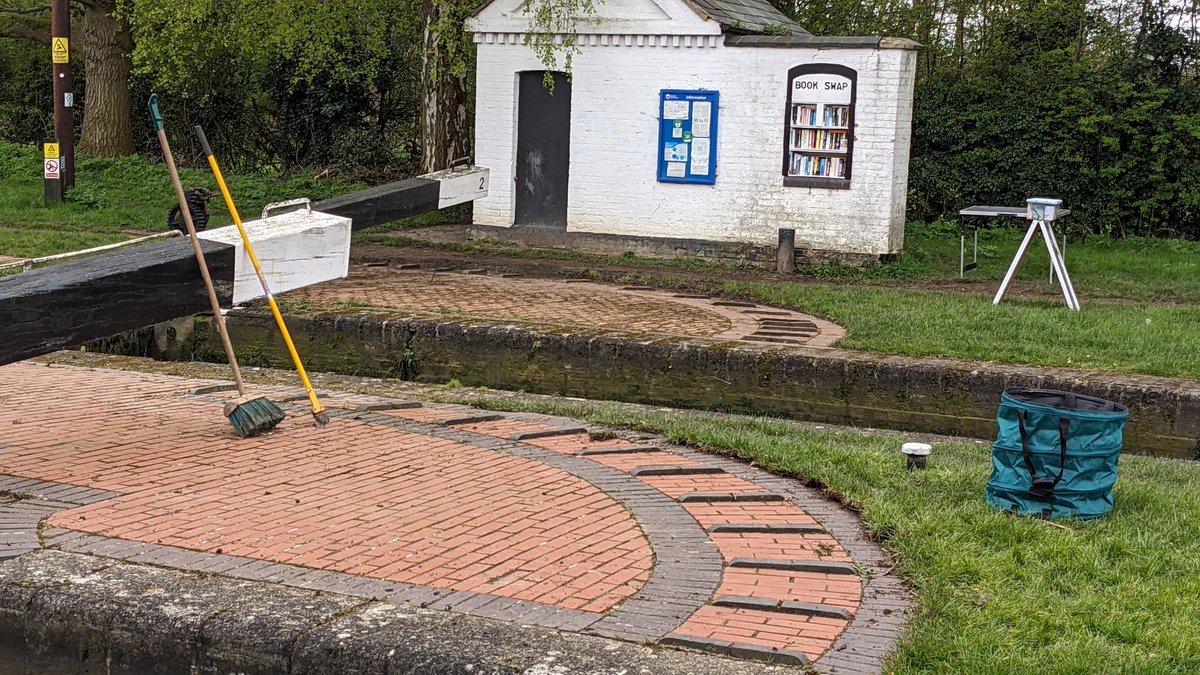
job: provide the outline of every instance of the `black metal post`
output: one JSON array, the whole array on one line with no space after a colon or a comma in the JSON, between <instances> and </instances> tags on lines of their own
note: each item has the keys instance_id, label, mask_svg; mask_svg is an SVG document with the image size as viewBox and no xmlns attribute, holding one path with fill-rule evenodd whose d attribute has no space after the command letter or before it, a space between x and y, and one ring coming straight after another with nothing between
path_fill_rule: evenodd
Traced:
<instances>
[{"instance_id":1,"label":"black metal post","mask_svg":"<svg viewBox=\"0 0 1200 675\"><path fill-rule=\"evenodd\" d=\"M69 0L51 0L52 21L51 34L51 51L53 68L55 136L60 140L61 184L64 193L74 185L73 81L70 60L70 45L71 33Z\"/></svg>"}]
</instances>

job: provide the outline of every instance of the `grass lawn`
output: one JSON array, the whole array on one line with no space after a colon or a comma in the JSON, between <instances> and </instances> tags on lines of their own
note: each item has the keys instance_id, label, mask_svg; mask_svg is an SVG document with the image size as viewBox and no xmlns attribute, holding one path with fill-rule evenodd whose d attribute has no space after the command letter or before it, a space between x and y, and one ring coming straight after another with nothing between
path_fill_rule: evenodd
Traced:
<instances>
[{"instance_id":1,"label":"grass lawn","mask_svg":"<svg viewBox=\"0 0 1200 675\"><path fill-rule=\"evenodd\" d=\"M42 161L39 149L0 142L0 256L33 257L82 249L125 240L144 234L165 231L167 211L175 202L175 196L166 167L135 156L117 159L77 158L75 188L69 192L67 203L48 207L42 202ZM266 203L302 196L318 199L356 189L361 185L329 180L315 180L306 175L279 177L227 175L231 191L242 214L248 219L256 217ZM202 186L216 191L216 184L209 170L180 169L181 179L185 187ZM231 223L220 196L209 204L213 226Z\"/></svg>"},{"instance_id":2,"label":"grass lawn","mask_svg":"<svg viewBox=\"0 0 1200 675\"><path fill-rule=\"evenodd\" d=\"M1082 237L1069 217L1055 224L1060 237L1064 226L1071 237L1065 253L1071 278L1080 297L1119 298L1140 301L1200 302L1200 242L1132 237L1123 239L1095 236ZM835 265L827 265L800 271L803 275L822 279L888 285L904 284L916 281L959 280L959 228L951 222L918 223L906 226L905 253L895 263L866 269ZM978 269L966 273L965 282L983 286L993 293L1002 279L1024 235L1025 224L1008 219L1004 226L980 230ZM1049 259L1042 237L1034 239L1016 279L1043 285L1048 292L1058 293L1058 287L1049 283ZM970 260L971 242L968 236L966 256Z\"/></svg>"},{"instance_id":3,"label":"grass lawn","mask_svg":"<svg viewBox=\"0 0 1200 675\"><path fill-rule=\"evenodd\" d=\"M681 412L660 412L614 404L502 398L485 395L444 399L494 409L540 412L665 434L671 441L743 458L774 472L805 478L860 510L867 528L890 550L895 570L915 588L917 609L889 669L897 673L1200 673L1200 476L1200 464L1132 456L1122 458L1113 514L1092 523L1069 523L1061 527L1033 519L1015 518L984 505L984 486L990 470L990 448L973 442L938 443L926 472L906 473L897 437L818 429L785 421Z\"/></svg>"},{"instance_id":4,"label":"grass lawn","mask_svg":"<svg viewBox=\"0 0 1200 675\"><path fill-rule=\"evenodd\" d=\"M917 356L945 356L980 361L1101 369L1158 375L1200 378L1200 306L1159 306L1144 304L1090 304L1084 299L1082 312L1071 312L1057 301L1007 300L995 307L988 296L942 291L922 291L871 286L756 282L713 284L713 289L823 316L845 326L848 332L838 347Z\"/></svg>"}]
</instances>

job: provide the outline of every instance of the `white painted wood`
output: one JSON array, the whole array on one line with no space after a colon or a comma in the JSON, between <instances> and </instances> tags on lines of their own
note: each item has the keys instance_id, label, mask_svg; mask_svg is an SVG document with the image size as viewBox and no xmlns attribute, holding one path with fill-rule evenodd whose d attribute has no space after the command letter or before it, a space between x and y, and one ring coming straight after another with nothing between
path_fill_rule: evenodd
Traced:
<instances>
[{"instance_id":1,"label":"white painted wood","mask_svg":"<svg viewBox=\"0 0 1200 675\"><path fill-rule=\"evenodd\" d=\"M426 179L439 181L439 209L486 197L489 189L490 175L489 169L483 167L472 166L459 169L449 169L419 176Z\"/></svg>"},{"instance_id":2,"label":"white painted wood","mask_svg":"<svg viewBox=\"0 0 1200 675\"><path fill-rule=\"evenodd\" d=\"M998 305L1002 300L1019 267L1028 248L1035 234L1038 230L1038 226L1036 220L1030 224L1026 234L1016 253L996 294L993 301L993 305Z\"/></svg>"},{"instance_id":3,"label":"white painted wood","mask_svg":"<svg viewBox=\"0 0 1200 675\"><path fill-rule=\"evenodd\" d=\"M270 289L277 295L288 290L309 286L348 276L351 229L350 219L324 213L301 210L243 223ZM254 299L265 297L235 225L205 231L198 234L202 239L230 244L235 247L235 274L233 304L241 304Z\"/></svg>"},{"instance_id":4,"label":"white painted wood","mask_svg":"<svg viewBox=\"0 0 1200 675\"><path fill-rule=\"evenodd\" d=\"M1034 237L1039 233L1045 241L1052 269L1056 271L1066 304L1072 311L1080 311L1080 305L1062 257L1062 253L1058 246L1052 229L1047 221L1039 220L1032 220L1026 234L1014 257L998 290L993 300L993 304L997 305L1001 302L1019 267Z\"/></svg>"},{"instance_id":5,"label":"white painted wood","mask_svg":"<svg viewBox=\"0 0 1200 675\"><path fill-rule=\"evenodd\" d=\"M609 0L597 5L597 17L581 17L575 30L579 35L598 34L623 35L721 35L720 24L708 16L699 6L684 0ZM466 21L467 30L477 33L526 33L531 24L524 0L495 0Z\"/></svg>"}]
</instances>

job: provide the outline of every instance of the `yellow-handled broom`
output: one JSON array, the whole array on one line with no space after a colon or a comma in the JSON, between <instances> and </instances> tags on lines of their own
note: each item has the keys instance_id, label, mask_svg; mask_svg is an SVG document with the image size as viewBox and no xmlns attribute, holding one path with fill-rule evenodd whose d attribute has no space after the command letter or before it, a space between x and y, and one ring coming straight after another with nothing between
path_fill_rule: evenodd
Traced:
<instances>
[{"instance_id":1,"label":"yellow-handled broom","mask_svg":"<svg viewBox=\"0 0 1200 675\"><path fill-rule=\"evenodd\" d=\"M151 94L148 104L149 110L179 204L180 209L207 292L216 325L240 396L224 405L224 413L236 432L243 437L248 437L269 431L285 418L284 412L266 397L247 393L242 380L235 353L228 334L219 302L191 216L191 210L186 198L173 158L160 111L157 104L157 94Z\"/></svg>"},{"instance_id":2,"label":"yellow-handled broom","mask_svg":"<svg viewBox=\"0 0 1200 675\"><path fill-rule=\"evenodd\" d=\"M306 391L312 407L312 414L317 427L325 426L329 421L329 416L320 402L311 384L268 283L264 276L222 173L200 125L196 125L194 129L226 203L232 218L238 230L246 252L252 264L279 329Z\"/></svg>"}]
</instances>

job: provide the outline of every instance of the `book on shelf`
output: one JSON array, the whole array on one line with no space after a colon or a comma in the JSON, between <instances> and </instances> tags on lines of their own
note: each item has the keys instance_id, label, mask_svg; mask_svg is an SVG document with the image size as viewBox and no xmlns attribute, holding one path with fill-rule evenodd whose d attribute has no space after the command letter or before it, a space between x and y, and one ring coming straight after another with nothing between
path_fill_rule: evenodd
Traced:
<instances>
[{"instance_id":1,"label":"book on shelf","mask_svg":"<svg viewBox=\"0 0 1200 675\"><path fill-rule=\"evenodd\" d=\"M811 129L797 129L793 130L791 146L793 150L813 150L842 151L847 148L847 135L846 131Z\"/></svg>"},{"instance_id":2,"label":"book on shelf","mask_svg":"<svg viewBox=\"0 0 1200 675\"><path fill-rule=\"evenodd\" d=\"M790 169L790 174L796 176L831 178L845 178L846 159L842 157L822 157L802 154L797 152L792 154Z\"/></svg>"}]
</instances>

